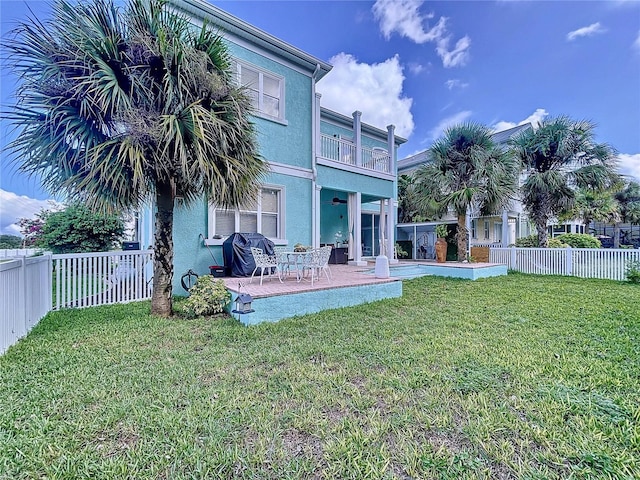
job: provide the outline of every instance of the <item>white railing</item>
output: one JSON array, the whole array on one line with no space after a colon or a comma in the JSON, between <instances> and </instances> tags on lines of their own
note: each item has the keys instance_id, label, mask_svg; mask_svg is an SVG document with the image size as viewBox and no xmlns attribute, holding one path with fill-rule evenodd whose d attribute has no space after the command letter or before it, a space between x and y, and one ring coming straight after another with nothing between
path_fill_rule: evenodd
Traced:
<instances>
[{"instance_id":1,"label":"white railing","mask_svg":"<svg viewBox=\"0 0 640 480\"><path fill-rule=\"evenodd\" d=\"M356 151L355 146L352 142L336 137L321 135L321 156L324 158L351 165L356 165Z\"/></svg>"},{"instance_id":2,"label":"white railing","mask_svg":"<svg viewBox=\"0 0 640 480\"><path fill-rule=\"evenodd\" d=\"M22 257L0 262L0 354L28 333L51 308L52 304L52 286L51 267L52 259L50 254L29 258Z\"/></svg>"},{"instance_id":3,"label":"white railing","mask_svg":"<svg viewBox=\"0 0 640 480\"><path fill-rule=\"evenodd\" d=\"M320 157L353 166L357 165L356 156L356 148L353 142L336 137L325 135L321 135L320 148ZM386 173L391 173L391 158L387 151L379 148L375 148L361 147L361 167L370 170Z\"/></svg>"},{"instance_id":4,"label":"white railing","mask_svg":"<svg viewBox=\"0 0 640 480\"><path fill-rule=\"evenodd\" d=\"M622 249L590 249L566 248L523 248L511 247L509 248L490 248L490 262L506 264L509 269L532 274L562 275L615 280L625 280L627 264L633 261L640 261L640 250Z\"/></svg>"},{"instance_id":5,"label":"white railing","mask_svg":"<svg viewBox=\"0 0 640 480\"><path fill-rule=\"evenodd\" d=\"M42 253L42 249L32 248L26 249L0 249L0 258L28 257L38 254Z\"/></svg>"},{"instance_id":6,"label":"white railing","mask_svg":"<svg viewBox=\"0 0 640 480\"><path fill-rule=\"evenodd\" d=\"M371 149L363 146L362 151L362 167L372 170L386 173L390 173L391 170L390 165L390 156L386 150L375 148Z\"/></svg>"},{"instance_id":7,"label":"white railing","mask_svg":"<svg viewBox=\"0 0 640 480\"><path fill-rule=\"evenodd\" d=\"M153 250L144 250L142 251L125 251L53 255L54 297L54 309L73 307L84 307L149 299L152 293L152 275L153 267L152 260Z\"/></svg>"}]
</instances>

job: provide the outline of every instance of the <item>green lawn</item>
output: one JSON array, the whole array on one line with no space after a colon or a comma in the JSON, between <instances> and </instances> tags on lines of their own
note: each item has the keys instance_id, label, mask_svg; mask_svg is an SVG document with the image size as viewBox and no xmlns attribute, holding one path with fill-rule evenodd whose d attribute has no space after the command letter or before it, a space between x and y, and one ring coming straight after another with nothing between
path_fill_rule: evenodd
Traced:
<instances>
[{"instance_id":1,"label":"green lawn","mask_svg":"<svg viewBox=\"0 0 640 480\"><path fill-rule=\"evenodd\" d=\"M619 282L510 274L505 277L469 281L427 277L405 282L403 298L250 327L228 318L162 320L148 316L149 303L54 312L0 360L0 478L241 478L252 479L311 478L370 479L559 478L640 478L640 286Z\"/></svg>"}]
</instances>

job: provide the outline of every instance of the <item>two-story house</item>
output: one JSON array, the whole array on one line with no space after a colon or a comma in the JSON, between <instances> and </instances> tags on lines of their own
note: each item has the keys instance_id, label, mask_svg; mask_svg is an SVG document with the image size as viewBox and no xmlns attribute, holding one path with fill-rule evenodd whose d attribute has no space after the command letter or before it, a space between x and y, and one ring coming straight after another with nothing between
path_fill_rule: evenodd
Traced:
<instances>
[{"instance_id":1,"label":"two-story house","mask_svg":"<svg viewBox=\"0 0 640 480\"><path fill-rule=\"evenodd\" d=\"M235 232L263 234L276 244L292 246L298 243L317 247L323 244L331 244L342 249L344 259L354 264L363 264L366 256L394 251L397 201L396 149L407 140L394 135L394 126L381 129L363 123L359 111L350 117L323 108L315 85L332 69L331 65L257 28L202 0L172 0L176 9L188 15L198 24L206 21L219 29L228 45L238 82L248 87L254 100L255 114L253 120L257 127L260 152L270 171L263 184L258 198L250 199L238 210L225 210L211 204L204 198L196 205L176 209L174 229L174 264L176 277L190 269L203 274L212 262L222 263L222 244L227 237ZM151 207L139 220L138 237L143 246L152 245L153 219Z\"/></svg>"}]
</instances>

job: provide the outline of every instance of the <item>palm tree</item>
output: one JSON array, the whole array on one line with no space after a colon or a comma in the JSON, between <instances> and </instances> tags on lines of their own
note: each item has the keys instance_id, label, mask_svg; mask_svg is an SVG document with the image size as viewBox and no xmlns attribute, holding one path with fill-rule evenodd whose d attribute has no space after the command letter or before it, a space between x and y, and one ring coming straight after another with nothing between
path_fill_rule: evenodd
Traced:
<instances>
[{"instance_id":1,"label":"palm tree","mask_svg":"<svg viewBox=\"0 0 640 480\"><path fill-rule=\"evenodd\" d=\"M466 217L470 208L478 208L482 215L495 214L507 207L515 194L517 186L517 168L510 153L493 143L491 130L484 126L473 123L465 123L451 127L445 131L444 136L437 140L428 151L428 162L415 173L421 194L423 213L430 218L442 217L452 208L457 218L457 227L458 261L465 260L467 252L467 238Z\"/></svg>"},{"instance_id":2,"label":"palm tree","mask_svg":"<svg viewBox=\"0 0 640 480\"><path fill-rule=\"evenodd\" d=\"M614 248L619 248L620 242L620 225L624 223L636 224L640 224L640 184L630 180L626 185L615 194L614 197L618 205L619 213L618 221L614 223Z\"/></svg>"},{"instance_id":3,"label":"palm tree","mask_svg":"<svg viewBox=\"0 0 640 480\"><path fill-rule=\"evenodd\" d=\"M522 166L526 178L521 188L521 199L537 229L538 243L542 248L548 245L547 226L549 220L572 209L576 198L575 189L580 187L594 189L607 188L615 179L614 149L606 144L594 143L594 124L588 121L574 121L565 116L556 118L546 119L537 128L523 131L510 142L513 149Z\"/></svg>"},{"instance_id":4,"label":"palm tree","mask_svg":"<svg viewBox=\"0 0 640 480\"><path fill-rule=\"evenodd\" d=\"M187 205L205 196L212 202L230 209L256 193L259 179L266 173L266 165L258 155L254 124L250 123L251 102L242 88L236 86L230 73L230 57L222 38L207 25L197 28L171 8L166 0L132 0L123 8L116 6L113 0L94 0L90 3L59 0L53 4L52 19L46 23L31 19L19 26L6 44L13 69L22 81L16 96L18 100L9 117L21 133L11 145L21 172L42 176L44 187L99 208L121 210L136 209L149 200L154 201L156 212L152 313L169 317L172 312L173 247L173 220L176 197Z\"/></svg>"}]
</instances>

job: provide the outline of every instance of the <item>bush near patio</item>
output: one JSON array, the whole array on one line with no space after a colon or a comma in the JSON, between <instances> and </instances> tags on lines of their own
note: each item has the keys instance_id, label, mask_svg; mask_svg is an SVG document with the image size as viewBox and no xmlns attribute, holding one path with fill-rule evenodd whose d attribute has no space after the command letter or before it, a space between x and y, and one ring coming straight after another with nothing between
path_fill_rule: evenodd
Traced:
<instances>
[{"instance_id":1,"label":"bush near patio","mask_svg":"<svg viewBox=\"0 0 640 480\"><path fill-rule=\"evenodd\" d=\"M564 244L571 246L573 248L602 248L600 240L591 235L587 234L570 233L568 234L563 234L559 235L555 238Z\"/></svg>"},{"instance_id":2,"label":"bush near patio","mask_svg":"<svg viewBox=\"0 0 640 480\"><path fill-rule=\"evenodd\" d=\"M44 478L244 478L248 479L381 478L493 479L497 478L582 479L640 478L640 352L638 348L640 289L630 283L576 278L511 274L507 276L471 281L426 277L404 282L404 297L245 328L233 319L168 320L149 315L148 303L59 311L48 315L30 334L0 358L0 476L13 479Z\"/></svg>"},{"instance_id":3,"label":"bush near patio","mask_svg":"<svg viewBox=\"0 0 640 480\"><path fill-rule=\"evenodd\" d=\"M536 234L525 237L522 237L516 240L514 246L521 248L539 248L538 237ZM548 248L566 248L568 244L566 244L561 241L557 237L555 238L548 239Z\"/></svg>"}]
</instances>

